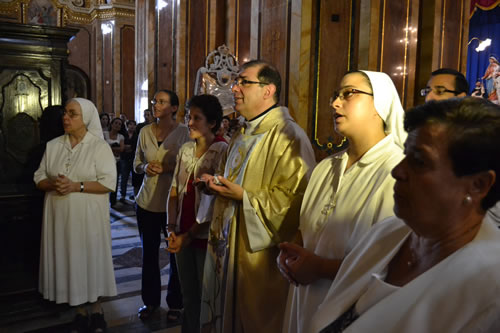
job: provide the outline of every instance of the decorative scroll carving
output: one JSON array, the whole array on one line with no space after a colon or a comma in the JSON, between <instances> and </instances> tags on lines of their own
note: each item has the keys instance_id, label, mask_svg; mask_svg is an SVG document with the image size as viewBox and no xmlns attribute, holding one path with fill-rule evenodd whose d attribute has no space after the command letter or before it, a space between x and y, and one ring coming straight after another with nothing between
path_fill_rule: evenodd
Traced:
<instances>
[{"instance_id":1,"label":"decorative scroll carving","mask_svg":"<svg viewBox=\"0 0 500 333\"><path fill-rule=\"evenodd\" d=\"M36 119L41 117L42 109L48 105L48 85L46 81L42 79L36 71L24 71L21 75L19 71L11 71L10 82L1 85L2 91L0 98L1 105L0 112L2 118L3 130L6 130L6 124L19 113L25 113ZM7 77L9 71L5 71L2 76ZM45 103L42 106L42 99Z\"/></svg>"},{"instance_id":2,"label":"decorative scroll carving","mask_svg":"<svg viewBox=\"0 0 500 333\"><path fill-rule=\"evenodd\" d=\"M234 97L231 91L231 85L239 73L239 66L235 56L231 54L227 46L226 45L222 45L208 55L205 61L205 67L201 67L197 72L194 95L205 94L209 94L217 96L224 110L224 114L228 114L234 111Z\"/></svg>"},{"instance_id":3,"label":"decorative scroll carving","mask_svg":"<svg viewBox=\"0 0 500 333\"><path fill-rule=\"evenodd\" d=\"M85 2L82 0L72 0L71 2L74 6L79 7L83 7L85 6Z\"/></svg>"}]
</instances>

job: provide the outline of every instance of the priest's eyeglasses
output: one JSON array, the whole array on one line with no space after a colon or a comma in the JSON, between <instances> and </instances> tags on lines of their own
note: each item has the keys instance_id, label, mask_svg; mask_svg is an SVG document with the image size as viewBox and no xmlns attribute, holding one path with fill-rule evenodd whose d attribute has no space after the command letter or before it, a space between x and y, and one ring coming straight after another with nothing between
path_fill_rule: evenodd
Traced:
<instances>
[{"instance_id":1,"label":"priest's eyeglasses","mask_svg":"<svg viewBox=\"0 0 500 333\"><path fill-rule=\"evenodd\" d=\"M455 95L461 94L460 93L460 92L452 90L447 89L444 87L435 87L433 88L427 87L423 89L421 89L420 93L422 97L425 97L426 96L432 91L435 95L440 96L446 93L452 93Z\"/></svg>"},{"instance_id":2,"label":"priest's eyeglasses","mask_svg":"<svg viewBox=\"0 0 500 333\"><path fill-rule=\"evenodd\" d=\"M150 101L153 106L157 104L161 106L166 105L170 103L169 101L161 100L162 99L158 100L154 99Z\"/></svg>"},{"instance_id":3,"label":"priest's eyeglasses","mask_svg":"<svg viewBox=\"0 0 500 333\"><path fill-rule=\"evenodd\" d=\"M240 77L236 79L235 80L231 85L231 88L235 86L245 86L253 84L267 85L270 84L266 82L256 81L247 80L245 79Z\"/></svg>"},{"instance_id":4,"label":"priest's eyeglasses","mask_svg":"<svg viewBox=\"0 0 500 333\"><path fill-rule=\"evenodd\" d=\"M330 99L329 104L330 105L332 105L334 101L338 98L342 101L343 100L349 100L357 94L365 94L373 97L373 93L367 92L352 88L348 88L350 89L346 89L339 91L340 92L335 91Z\"/></svg>"}]
</instances>

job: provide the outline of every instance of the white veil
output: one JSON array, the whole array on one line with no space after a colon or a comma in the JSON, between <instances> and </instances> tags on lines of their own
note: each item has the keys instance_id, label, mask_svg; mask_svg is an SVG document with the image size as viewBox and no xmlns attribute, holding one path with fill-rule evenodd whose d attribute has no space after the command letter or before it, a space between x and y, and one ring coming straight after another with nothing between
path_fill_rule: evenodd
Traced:
<instances>
[{"instance_id":1,"label":"white veil","mask_svg":"<svg viewBox=\"0 0 500 333\"><path fill-rule=\"evenodd\" d=\"M78 103L81 108L83 121L86 126L88 131L95 136L99 138L104 139L101 125L99 115L97 109L93 103L89 100L82 98L73 98L67 102L74 101Z\"/></svg>"},{"instance_id":2,"label":"white veil","mask_svg":"<svg viewBox=\"0 0 500 333\"><path fill-rule=\"evenodd\" d=\"M403 149L407 134L404 128L403 122L405 113L403 108L397 91L391 78L386 73L361 70L369 77L373 91L374 105L377 112L385 123L387 134L391 133L393 136L394 142Z\"/></svg>"}]
</instances>

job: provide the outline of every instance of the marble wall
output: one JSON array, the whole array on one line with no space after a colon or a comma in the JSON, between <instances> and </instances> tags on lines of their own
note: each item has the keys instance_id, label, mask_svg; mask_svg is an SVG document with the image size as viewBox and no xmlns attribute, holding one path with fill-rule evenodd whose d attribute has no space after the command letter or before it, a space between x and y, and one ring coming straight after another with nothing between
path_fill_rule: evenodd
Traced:
<instances>
[{"instance_id":1,"label":"marble wall","mask_svg":"<svg viewBox=\"0 0 500 333\"><path fill-rule=\"evenodd\" d=\"M343 139L334 133L329 99L345 72L351 69L366 69L386 72L393 78L405 109L422 102L418 95L432 70L446 66L463 70L466 60L465 42L467 27L468 0L406 0L402 1L368 0L335 1L327 0L193 0L187 1L150 0L136 3L136 12L145 23L136 27L138 36L153 36L154 42L148 39L149 50L136 56L136 69L147 63L148 95L150 99L157 89L175 89L183 103L193 95L197 69L204 65L205 57L219 45L226 44L241 64L256 57L276 64L282 75L283 85L279 102L289 107L292 115L309 135L319 159L343 147ZM145 2L150 7L144 12Z\"/></svg>"}]
</instances>

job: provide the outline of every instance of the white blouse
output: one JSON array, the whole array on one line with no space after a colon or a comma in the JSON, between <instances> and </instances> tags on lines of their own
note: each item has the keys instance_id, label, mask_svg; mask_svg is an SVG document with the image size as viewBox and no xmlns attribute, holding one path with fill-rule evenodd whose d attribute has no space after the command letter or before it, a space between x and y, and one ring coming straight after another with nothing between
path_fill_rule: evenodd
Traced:
<instances>
[{"instance_id":1,"label":"white blouse","mask_svg":"<svg viewBox=\"0 0 500 333\"><path fill-rule=\"evenodd\" d=\"M176 163L176 156L181 146L186 142L190 140L188 127L180 123L167 137L159 146L155 135L152 129L152 123L142 128L139 135L134 162L134 171L140 174L145 173L146 164L152 161L159 161L163 164L164 173L152 177L145 174L144 179L136 199L137 204L144 209L153 212L166 212L167 200Z\"/></svg>"},{"instance_id":2,"label":"white blouse","mask_svg":"<svg viewBox=\"0 0 500 333\"><path fill-rule=\"evenodd\" d=\"M217 170L223 155L227 149L227 143L223 142L214 142L201 157L197 158L195 153L196 147L196 142L192 141L184 144L181 148L177 156L177 161L171 186L177 188L178 200L178 211L176 224L179 228L182 209L183 199L184 195L187 191L188 182L192 174L194 179L198 178L205 173L213 175ZM195 214L197 223L203 223L211 220L213 203L215 196L205 194L199 191L198 187L195 187ZM197 238L208 238L208 229L206 235L197 235Z\"/></svg>"}]
</instances>

